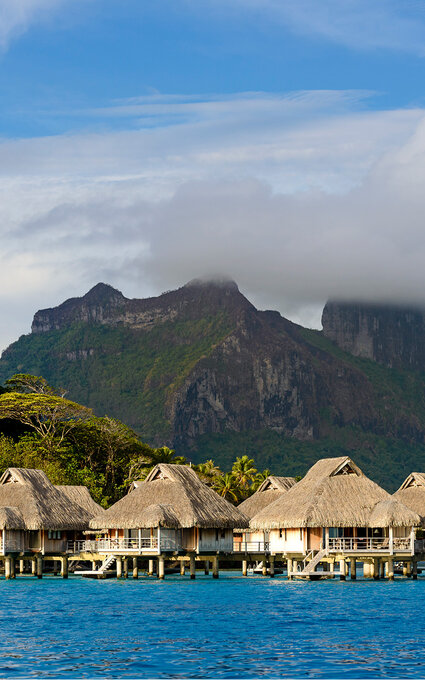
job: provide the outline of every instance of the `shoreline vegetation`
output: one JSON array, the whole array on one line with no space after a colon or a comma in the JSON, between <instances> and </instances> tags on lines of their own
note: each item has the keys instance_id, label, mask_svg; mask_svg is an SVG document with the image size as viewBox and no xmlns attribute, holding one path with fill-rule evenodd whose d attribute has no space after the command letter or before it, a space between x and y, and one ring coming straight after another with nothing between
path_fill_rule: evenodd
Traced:
<instances>
[{"instance_id":1,"label":"shoreline vegetation","mask_svg":"<svg viewBox=\"0 0 425 680\"><path fill-rule=\"evenodd\" d=\"M260 471L256 468L254 459L246 455L236 456L228 471L223 471L212 459L196 464L166 446L154 448L143 442L133 430L116 419L106 416L97 418L90 409L67 399L65 390L54 390L43 377L24 374L17 374L6 380L4 386L0 388L0 475L10 467L34 468L43 470L53 484L86 486L96 502L106 508L118 500L134 481L144 479L155 465L162 463L190 465L202 481L231 503L237 505L251 496L271 473L268 469Z\"/></svg>"}]
</instances>

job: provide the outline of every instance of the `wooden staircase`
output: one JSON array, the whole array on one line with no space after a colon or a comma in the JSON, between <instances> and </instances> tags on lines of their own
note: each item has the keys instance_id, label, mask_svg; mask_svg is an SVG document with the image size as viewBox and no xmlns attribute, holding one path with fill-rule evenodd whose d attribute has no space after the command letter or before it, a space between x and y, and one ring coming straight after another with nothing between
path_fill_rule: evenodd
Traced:
<instances>
[{"instance_id":1,"label":"wooden staircase","mask_svg":"<svg viewBox=\"0 0 425 680\"><path fill-rule=\"evenodd\" d=\"M327 572L316 572L316 568L322 559L323 559L327 556L328 552L326 548L322 548L314 556L312 551L307 555L304 561L304 567L302 571L292 573L297 578L304 578L308 579L317 578L329 578L330 574ZM312 555L311 560L308 559L310 555Z\"/></svg>"}]
</instances>

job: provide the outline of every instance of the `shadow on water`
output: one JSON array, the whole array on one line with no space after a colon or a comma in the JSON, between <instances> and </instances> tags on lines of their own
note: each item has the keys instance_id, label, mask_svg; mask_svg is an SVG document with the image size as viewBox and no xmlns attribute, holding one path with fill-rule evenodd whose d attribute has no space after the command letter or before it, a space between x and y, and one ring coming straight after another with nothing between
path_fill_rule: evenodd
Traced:
<instances>
[{"instance_id":1,"label":"shadow on water","mask_svg":"<svg viewBox=\"0 0 425 680\"><path fill-rule=\"evenodd\" d=\"M198 573L195 581L174 574L161 582L154 578L96 581L73 576L67 581L51 576L39 580L25 576L9 582L0 580L0 616L1 622L0 677L67 678L87 677L120 678L363 678L369 677L420 678L425 677L423 623L417 609L425 591L425 578L414 581L397 578L395 582L365 580L349 581L289 582L283 577L270 578L259 576L244 578L237 572L222 572L218 581Z\"/></svg>"}]
</instances>

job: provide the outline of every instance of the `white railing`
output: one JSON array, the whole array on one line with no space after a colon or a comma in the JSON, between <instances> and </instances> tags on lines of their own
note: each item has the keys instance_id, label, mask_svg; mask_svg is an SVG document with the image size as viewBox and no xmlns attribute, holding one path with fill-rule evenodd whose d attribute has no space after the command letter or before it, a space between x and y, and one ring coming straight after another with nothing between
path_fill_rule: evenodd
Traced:
<instances>
[{"instance_id":1,"label":"white railing","mask_svg":"<svg viewBox=\"0 0 425 680\"><path fill-rule=\"evenodd\" d=\"M233 547L233 552L243 552L252 553L261 552L265 552L269 551L269 542L259 541L249 541L247 542L234 542Z\"/></svg>"},{"instance_id":2,"label":"white railing","mask_svg":"<svg viewBox=\"0 0 425 680\"><path fill-rule=\"evenodd\" d=\"M118 553L122 551L147 552L153 552L172 551L179 550L180 546L176 540L165 537L161 537L160 544L158 544L158 538L154 537L152 538L128 538L108 539L73 541L68 542L67 552L76 553L86 552L107 553L107 552Z\"/></svg>"},{"instance_id":3,"label":"white railing","mask_svg":"<svg viewBox=\"0 0 425 680\"><path fill-rule=\"evenodd\" d=\"M389 537L379 538L329 538L329 551L335 551L354 552L384 550L388 552L399 551L410 551L412 546L410 537L395 537L391 540Z\"/></svg>"}]
</instances>

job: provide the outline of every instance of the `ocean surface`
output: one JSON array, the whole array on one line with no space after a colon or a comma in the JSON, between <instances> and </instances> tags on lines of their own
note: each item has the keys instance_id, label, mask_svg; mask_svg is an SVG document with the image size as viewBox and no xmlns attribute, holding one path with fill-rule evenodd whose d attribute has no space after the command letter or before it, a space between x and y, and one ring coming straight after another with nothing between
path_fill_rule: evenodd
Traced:
<instances>
[{"instance_id":1,"label":"ocean surface","mask_svg":"<svg viewBox=\"0 0 425 680\"><path fill-rule=\"evenodd\" d=\"M97 581L71 575L68 581L50 575L38 580L30 576L19 576L13 581L0 580L0 677L63 678L419 678L425 677L425 577L415 581L398 578L395 582L363 580L354 581L289 582L283 577L241 576L239 572L221 572L219 581L201 573L195 581L177 575L167 576L164 582L144 575L139 579Z\"/></svg>"}]
</instances>

